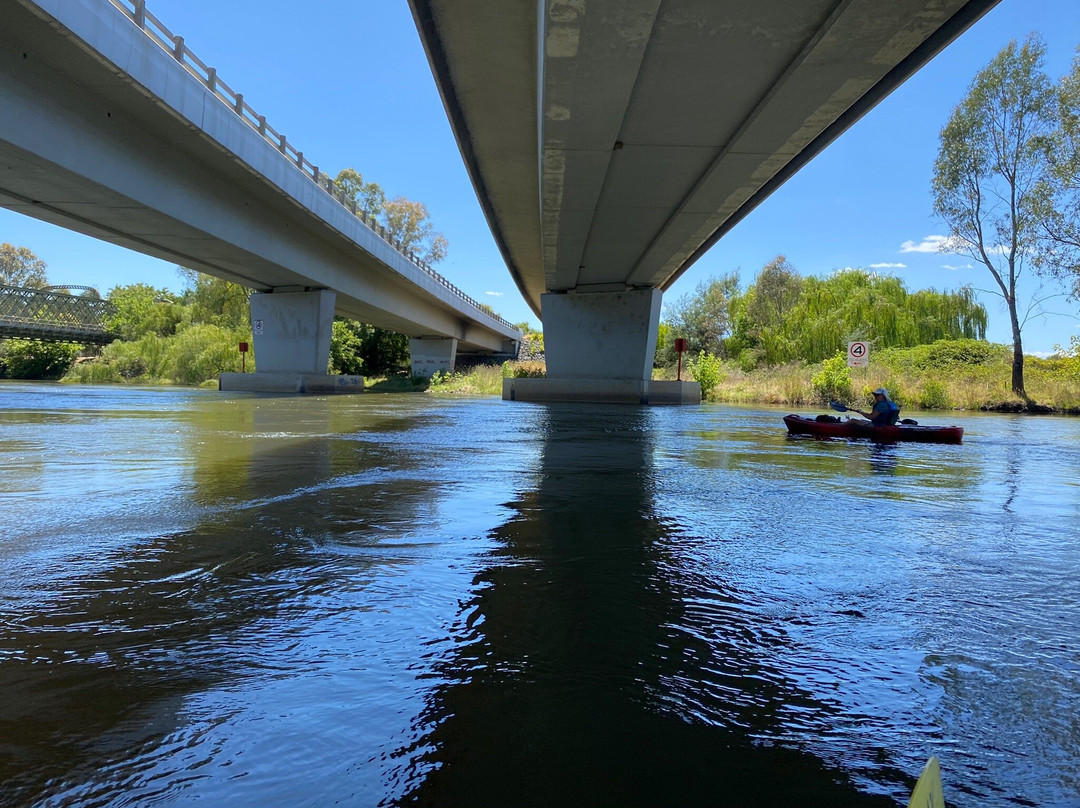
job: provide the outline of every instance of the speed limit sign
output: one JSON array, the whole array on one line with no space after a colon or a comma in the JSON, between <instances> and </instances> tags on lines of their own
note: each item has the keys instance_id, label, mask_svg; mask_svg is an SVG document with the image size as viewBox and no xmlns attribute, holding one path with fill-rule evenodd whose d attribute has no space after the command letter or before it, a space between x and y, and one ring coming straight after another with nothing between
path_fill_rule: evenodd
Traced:
<instances>
[{"instance_id":1,"label":"speed limit sign","mask_svg":"<svg viewBox=\"0 0 1080 808\"><path fill-rule=\"evenodd\" d=\"M868 364L869 350L869 346L867 342L859 341L848 342L847 361L848 367L866 367Z\"/></svg>"}]
</instances>

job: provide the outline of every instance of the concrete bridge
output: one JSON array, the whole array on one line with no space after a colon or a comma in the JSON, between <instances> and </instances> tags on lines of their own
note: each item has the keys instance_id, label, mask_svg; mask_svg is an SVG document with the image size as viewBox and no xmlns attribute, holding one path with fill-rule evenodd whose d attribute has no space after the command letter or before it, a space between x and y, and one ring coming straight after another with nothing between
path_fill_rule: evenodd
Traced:
<instances>
[{"instance_id":1,"label":"concrete bridge","mask_svg":"<svg viewBox=\"0 0 1080 808\"><path fill-rule=\"evenodd\" d=\"M649 383L662 293L720 238L814 156L996 4L997 0L409 0L464 161L503 257L524 298L544 322L548 379L508 380L503 397L656 400L657 385ZM687 391L665 391L684 401Z\"/></svg>"},{"instance_id":2,"label":"concrete bridge","mask_svg":"<svg viewBox=\"0 0 1080 808\"><path fill-rule=\"evenodd\" d=\"M512 324L490 313L414 255L403 251L382 228L347 204L326 175L271 125L137 0L0 0L0 205L99 238L256 289L251 299L254 340L260 373L224 378L223 387L257 384L260 389L303 389L307 383L325 385L331 322L335 313L410 336L414 373L452 368L457 353L514 353L521 334Z\"/></svg>"}]
</instances>

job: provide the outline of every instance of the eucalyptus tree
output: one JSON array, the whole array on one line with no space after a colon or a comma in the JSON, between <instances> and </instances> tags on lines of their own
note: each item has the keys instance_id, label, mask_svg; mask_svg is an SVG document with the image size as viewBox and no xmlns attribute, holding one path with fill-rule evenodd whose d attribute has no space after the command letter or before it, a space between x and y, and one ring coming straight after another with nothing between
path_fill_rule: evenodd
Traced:
<instances>
[{"instance_id":1,"label":"eucalyptus tree","mask_svg":"<svg viewBox=\"0 0 1080 808\"><path fill-rule=\"evenodd\" d=\"M0 247L0 284L30 288L41 288L47 286L46 271L47 264L26 247L17 247L8 243L2 243Z\"/></svg>"},{"instance_id":2,"label":"eucalyptus tree","mask_svg":"<svg viewBox=\"0 0 1080 808\"><path fill-rule=\"evenodd\" d=\"M388 200L384 191L377 183L365 181L361 173L352 168L347 168L338 173L333 182L355 204L356 208L385 229L387 237L406 252L415 252L420 259L430 264L443 260L447 255L448 242L444 235L436 231L430 220L428 210L424 204L399 197Z\"/></svg>"},{"instance_id":3,"label":"eucalyptus tree","mask_svg":"<svg viewBox=\"0 0 1080 808\"><path fill-rule=\"evenodd\" d=\"M717 356L725 356L724 341L731 331L729 303L738 293L739 281L737 273L731 273L718 278L711 278L698 284L694 292L685 294L665 311L664 322L670 327L672 350L675 337L687 339L687 350L692 356L703 352ZM664 356L665 363L670 363L674 357Z\"/></svg>"},{"instance_id":4,"label":"eucalyptus tree","mask_svg":"<svg viewBox=\"0 0 1080 808\"><path fill-rule=\"evenodd\" d=\"M1062 77L1057 87L1057 124L1048 142L1047 154L1051 171L1042 187L1039 212L1043 232L1038 258L1040 267L1063 279L1070 287L1073 298L1080 298L1080 47L1069 71Z\"/></svg>"},{"instance_id":5,"label":"eucalyptus tree","mask_svg":"<svg viewBox=\"0 0 1080 808\"><path fill-rule=\"evenodd\" d=\"M1025 397L1022 325L1038 301L1032 296L1021 316L1018 283L1028 264L1036 261L1042 231L1040 223L1041 190L1051 174L1047 146L1055 127L1056 99L1053 86L1044 69L1045 44L1033 33L1020 45L1012 41L978 74L941 132L932 185L934 211L952 231L945 250L967 256L987 269L997 287L991 290L1005 301L1010 317L1013 347L1011 387L1016 394Z\"/></svg>"}]
</instances>

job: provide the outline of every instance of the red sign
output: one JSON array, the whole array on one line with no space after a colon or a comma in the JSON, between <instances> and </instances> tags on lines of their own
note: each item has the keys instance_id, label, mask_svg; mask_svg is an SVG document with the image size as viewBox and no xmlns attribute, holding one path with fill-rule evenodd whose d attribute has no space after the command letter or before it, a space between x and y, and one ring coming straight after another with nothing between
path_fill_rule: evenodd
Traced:
<instances>
[{"instance_id":1,"label":"red sign","mask_svg":"<svg viewBox=\"0 0 1080 808\"><path fill-rule=\"evenodd\" d=\"M687 348L687 340L684 338L676 338L675 343L675 349L677 353L681 353L686 352Z\"/></svg>"},{"instance_id":2,"label":"red sign","mask_svg":"<svg viewBox=\"0 0 1080 808\"><path fill-rule=\"evenodd\" d=\"M239 342L239 351L242 353L246 353L249 347L247 342Z\"/></svg>"}]
</instances>

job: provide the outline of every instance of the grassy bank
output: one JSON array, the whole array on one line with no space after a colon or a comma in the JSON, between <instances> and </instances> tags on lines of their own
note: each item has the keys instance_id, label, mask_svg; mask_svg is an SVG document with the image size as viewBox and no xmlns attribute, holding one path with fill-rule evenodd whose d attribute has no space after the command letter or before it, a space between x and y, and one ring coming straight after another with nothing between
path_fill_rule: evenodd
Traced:
<instances>
[{"instance_id":1,"label":"grassy bank","mask_svg":"<svg viewBox=\"0 0 1080 808\"><path fill-rule=\"evenodd\" d=\"M756 403L805 408L824 407L831 398L858 405L868 403L873 389L884 385L896 401L907 409L936 410L1054 411L1080 414L1080 355L1048 359L1027 357L1025 377L1028 401L1012 394L1010 355L1008 347L972 340L956 340L913 348L878 352L867 368L848 368L842 355L818 364L796 363L747 371L734 362L719 362L710 368L717 381L705 398L711 402ZM508 363L504 368L485 366L433 379L427 391L437 395L500 395L503 375L542 375L542 363ZM675 367L654 370L655 379L675 379ZM699 365L692 361L683 366L683 379L693 379Z\"/></svg>"}]
</instances>

